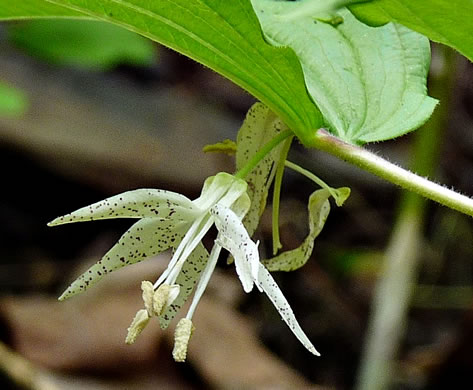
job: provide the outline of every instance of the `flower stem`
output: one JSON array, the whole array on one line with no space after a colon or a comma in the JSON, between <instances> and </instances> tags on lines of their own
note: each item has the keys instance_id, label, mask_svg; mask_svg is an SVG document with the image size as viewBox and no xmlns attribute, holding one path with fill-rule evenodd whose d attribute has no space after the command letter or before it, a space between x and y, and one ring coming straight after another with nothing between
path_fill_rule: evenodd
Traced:
<instances>
[{"instance_id":1,"label":"flower stem","mask_svg":"<svg viewBox=\"0 0 473 390\"><path fill-rule=\"evenodd\" d=\"M283 131L273 138L262 147L234 176L243 180L247 175L249 173L257 166L260 161L280 143L287 138L294 134L291 130L288 129Z\"/></svg>"},{"instance_id":2,"label":"flower stem","mask_svg":"<svg viewBox=\"0 0 473 390\"><path fill-rule=\"evenodd\" d=\"M321 179L311 172L306 169L301 167L298 165L287 160L286 159L285 164L285 165L289 168L301 174L311 180L322 188L327 190L334 199L337 199L338 195L334 190L334 189L327 184Z\"/></svg>"},{"instance_id":3,"label":"flower stem","mask_svg":"<svg viewBox=\"0 0 473 390\"><path fill-rule=\"evenodd\" d=\"M293 138L292 136L285 141L285 143L282 148L275 176L274 188L273 193L272 216L272 226L273 248L273 255L275 255L282 246L280 241L279 228L279 212L281 187L285 164L287 157Z\"/></svg>"},{"instance_id":4,"label":"flower stem","mask_svg":"<svg viewBox=\"0 0 473 390\"><path fill-rule=\"evenodd\" d=\"M322 128L317 131L311 143L313 147L324 151L393 183L443 205L471 216L473 216L473 199L435 183L423 177L417 175L392 163L361 147L347 143L332 135Z\"/></svg>"}]
</instances>

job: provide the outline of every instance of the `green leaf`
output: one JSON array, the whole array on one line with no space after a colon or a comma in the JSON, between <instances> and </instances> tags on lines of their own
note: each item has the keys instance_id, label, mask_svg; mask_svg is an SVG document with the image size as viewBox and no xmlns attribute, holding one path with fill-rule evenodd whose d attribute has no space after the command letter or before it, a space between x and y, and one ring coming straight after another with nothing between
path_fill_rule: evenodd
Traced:
<instances>
[{"instance_id":1,"label":"green leaf","mask_svg":"<svg viewBox=\"0 0 473 390\"><path fill-rule=\"evenodd\" d=\"M301 68L296 56L290 48L276 48L267 44L262 37L260 27L249 0L234 0L229 2L218 0L202 0L198 1L178 0L143 1L139 0L104 0L100 1L84 0L29 0L26 5L19 2L10 2L0 7L0 20L39 15L36 6L44 8L40 16L45 16L45 8L49 4L62 5L68 9L120 25L176 50L215 70L247 90L268 106L293 130L303 143L310 143L314 133L323 123L321 114L307 93ZM50 16L64 16L67 12L52 8Z\"/></svg>"},{"instance_id":2,"label":"green leaf","mask_svg":"<svg viewBox=\"0 0 473 390\"><path fill-rule=\"evenodd\" d=\"M0 81L0 116L16 117L20 116L26 112L29 103L26 94L22 91L18 89L4 83Z\"/></svg>"},{"instance_id":3,"label":"green leaf","mask_svg":"<svg viewBox=\"0 0 473 390\"><path fill-rule=\"evenodd\" d=\"M315 238L319 235L323 228L330 211L330 204L328 199L331 195L327 189L316 190L310 197L308 205L309 217L309 234L300 246L295 249L283 252L277 256L269 259L263 260L263 263L269 271L293 271L303 266L307 262L311 255L313 250Z\"/></svg>"},{"instance_id":4,"label":"green leaf","mask_svg":"<svg viewBox=\"0 0 473 390\"><path fill-rule=\"evenodd\" d=\"M152 42L136 34L109 23L86 20L59 20L37 20L9 26L8 31L8 37L16 45L24 49L30 54L52 63L63 65L76 65L84 68L101 69L106 69L121 63L126 63L134 65L151 65L155 57L155 51Z\"/></svg>"},{"instance_id":5,"label":"green leaf","mask_svg":"<svg viewBox=\"0 0 473 390\"><path fill-rule=\"evenodd\" d=\"M430 61L430 48L427 38L400 25L392 24L377 28L367 26L360 22L345 8L337 13L343 18L343 23L335 25L314 20L314 16L303 14L296 18L286 18L299 7L304 5L305 1L293 2L277 2L269 0L252 0L268 41L278 46L289 46L296 52L301 62L308 90L324 116L332 133L348 142L360 144L394 138L417 128L428 119L437 102L426 95L426 78Z\"/></svg>"},{"instance_id":6,"label":"green leaf","mask_svg":"<svg viewBox=\"0 0 473 390\"><path fill-rule=\"evenodd\" d=\"M243 124L240 129L237 136L236 168L238 172L261 148L265 144L287 127L284 124L268 107L261 103L255 103L248 112ZM247 175L245 179L248 184L247 192L251 201L251 206L244 219L243 222L250 236L254 233L257 227L261 216L265 208L269 189L273 181L276 170L276 163L280 157L282 144L280 144L263 158L253 170Z\"/></svg>"},{"instance_id":7,"label":"green leaf","mask_svg":"<svg viewBox=\"0 0 473 390\"><path fill-rule=\"evenodd\" d=\"M347 187L341 187L339 188L330 188L331 191L329 191L331 195L334 199L337 206L340 207L343 205L350 195L351 193L351 189Z\"/></svg>"},{"instance_id":8,"label":"green leaf","mask_svg":"<svg viewBox=\"0 0 473 390\"><path fill-rule=\"evenodd\" d=\"M4 1L0 2L0 20L15 20L20 19L43 18L57 17L76 18L91 18L82 13L53 4L43 0L20 0L18 1Z\"/></svg>"},{"instance_id":9,"label":"green leaf","mask_svg":"<svg viewBox=\"0 0 473 390\"><path fill-rule=\"evenodd\" d=\"M390 22L397 22L425 35L432 40L453 47L473 62L473 0L467 0L375 0L369 2L353 5L349 7L359 19L371 25L381 25Z\"/></svg>"}]
</instances>

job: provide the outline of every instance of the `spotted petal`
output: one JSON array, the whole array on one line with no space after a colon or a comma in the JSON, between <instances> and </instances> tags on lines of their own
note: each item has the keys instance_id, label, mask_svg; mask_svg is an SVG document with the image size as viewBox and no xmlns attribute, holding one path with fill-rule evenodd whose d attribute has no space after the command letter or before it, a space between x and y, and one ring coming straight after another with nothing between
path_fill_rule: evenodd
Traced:
<instances>
[{"instance_id":1,"label":"spotted petal","mask_svg":"<svg viewBox=\"0 0 473 390\"><path fill-rule=\"evenodd\" d=\"M257 245L251 239L243 224L236 214L232 210L217 203L209 212L215 217L215 224L219 232L217 239L217 243L229 251L233 256L235 260L235 265L237 273L242 283L245 292L250 292L253 287L253 281L258 278L258 271L259 257Z\"/></svg>"},{"instance_id":2,"label":"spotted petal","mask_svg":"<svg viewBox=\"0 0 473 390\"><path fill-rule=\"evenodd\" d=\"M194 205L201 209L208 209L219 200L227 193L229 189L236 181L240 181L244 183L244 181L240 179L236 179L235 176L229 174L224 172L221 172L216 175L210 177L205 180L200 196L192 202Z\"/></svg>"},{"instance_id":3,"label":"spotted petal","mask_svg":"<svg viewBox=\"0 0 473 390\"><path fill-rule=\"evenodd\" d=\"M286 323L297 338L306 348L308 350L315 355L320 356L320 355L310 341L300 326L288 302L268 270L265 268L263 264L259 263L259 279L254 282L266 293L266 294L280 314L282 318Z\"/></svg>"},{"instance_id":4,"label":"spotted petal","mask_svg":"<svg viewBox=\"0 0 473 390\"><path fill-rule=\"evenodd\" d=\"M301 245L294 249L283 252L277 256L272 258L263 260L263 263L269 271L293 271L305 265L312 253L314 245L314 241L322 230L324 226L330 211L330 204L328 199L331 195L327 189L321 189L316 191L310 196L308 205L309 217L309 233Z\"/></svg>"},{"instance_id":5,"label":"spotted petal","mask_svg":"<svg viewBox=\"0 0 473 390\"><path fill-rule=\"evenodd\" d=\"M237 140L236 165L237 170L241 169L263 146L287 127L268 107L261 103L255 103L248 112L244 122L238 133ZM251 201L251 207L243 221L250 236L254 233L259 223L260 218L265 208L269 189L272 183L275 174L277 162L279 161L281 152L282 144L280 144L264 157L252 171L247 175L246 180L248 184L248 191Z\"/></svg>"},{"instance_id":6,"label":"spotted petal","mask_svg":"<svg viewBox=\"0 0 473 390\"><path fill-rule=\"evenodd\" d=\"M173 220L163 220L156 218L143 218L130 227L128 231L124 233L117 243L106 253L100 261L91 267L74 281L70 286L59 298L59 300L64 300L85 290L103 278L106 274L130 264L139 262L149 257L154 256L170 248L176 243L180 241L182 235L189 223L181 222L176 224Z\"/></svg>"},{"instance_id":7,"label":"spotted petal","mask_svg":"<svg viewBox=\"0 0 473 390\"><path fill-rule=\"evenodd\" d=\"M138 218L149 217L167 219L174 218L174 220L188 220L194 217L198 211L192 202L186 197L180 194L169 191L154 189L137 189L139 190L130 191L114 196L88 206L79 209L69 214L56 218L47 225L52 226L68 223L97 220L101 219L124 218Z\"/></svg>"}]
</instances>

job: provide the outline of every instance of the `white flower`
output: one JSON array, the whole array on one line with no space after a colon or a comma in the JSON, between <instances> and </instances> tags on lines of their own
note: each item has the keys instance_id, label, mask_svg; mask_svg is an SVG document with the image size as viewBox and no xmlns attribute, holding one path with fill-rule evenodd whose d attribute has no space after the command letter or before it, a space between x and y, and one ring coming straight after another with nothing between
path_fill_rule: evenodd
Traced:
<instances>
[{"instance_id":1,"label":"white flower","mask_svg":"<svg viewBox=\"0 0 473 390\"><path fill-rule=\"evenodd\" d=\"M252 241L241 221L250 207L250 200L246 192L247 186L245 181L226 173L219 173L205 181L200 197L192 201L182 195L164 190L146 189L130 191L80 209L50 222L49 226L75 222L114 218L140 218L137 222L128 230L100 261L83 274L60 296L60 300L66 299L86 289L110 272L129 264L133 264L171 248L174 252L167 268L155 283L146 282L142 284L145 307L130 327L128 340L134 340L152 315L158 316L161 326L165 328L198 284L186 318L190 321L215 267L222 248L228 250L235 260L235 267L245 292L250 292L254 285L261 291L266 293L292 331L305 347L314 354L319 355L300 327L287 301L272 277L259 260L258 245ZM219 233L209 256L201 241L214 223ZM179 356L186 356L183 351Z\"/></svg>"}]
</instances>

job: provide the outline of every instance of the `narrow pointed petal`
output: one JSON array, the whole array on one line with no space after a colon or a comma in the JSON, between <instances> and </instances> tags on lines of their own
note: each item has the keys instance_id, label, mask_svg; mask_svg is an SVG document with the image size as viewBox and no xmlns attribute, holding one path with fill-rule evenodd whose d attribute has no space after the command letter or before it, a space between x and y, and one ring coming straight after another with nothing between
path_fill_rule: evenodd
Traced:
<instances>
[{"instance_id":1,"label":"narrow pointed petal","mask_svg":"<svg viewBox=\"0 0 473 390\"><path fill-rule=\"evenodd\" d=\"M262 103L255 103L248 112L244 122L239 131L237 136L236 169L240 170L266 143L279 134L283 130L288 129L278 116ZM250 236L254 233L259 223L260 217L264 211L269 190L275 175L277 164L280 158L283 143L281 143L263 158L253 170L247 175L245 179L248 184L248 193L251 200L251 207L243 220L243 222Z\"/></svg>"},{"instance_id":2,"label":"narrow pointed petal","mask_svg":"<svg viewBox=\"0 0 473 390\"><path fill-rule=\"evenodd\" d=\"M140 218L147 217L168 219L173 218L177 221L192 219L198 211L191 201L186 197L180 194L164 190L150 189L138 189L140 190L129 191L79 209L69 214L59 217L48 223L48 226L54 226L68 223L97 220L101 219L124 218Z\"/></svg>"},{"instance_id":3,"label":"narrow pointed petal","mask_svg":"<svg viewBox=\"0 0 473 390\"><path fill-rule=\"evenodd\" d=\"M219 231L217 242L230 252L234 258L237 272L246 293L252 290L254 280L258 278L259 262L259 255L257 245L251 239L242 223L236 214L230 209L217 204L209 212L214 216L216 226Z\"/></svg>"},{"instance_id":4,"label":"narrow pointed petal","mask_svg":"<svg viewBox=\"0 0 473 390\"><path fill-rule=\"evenodd\" d=\"M294 334L307 350L319 357L320 355L310 341L300 326L288 302L268 270L260 263L259 268L259 278L256 282L266 294L280 314L282 318L286 323Z\"/></svg>"},{"instance_id":5,"label":"narrow pointed petal","mask_svg":"<svg viewBox=\"0 0 473 390\"><path fill-rule=\"evenodd\" d=\"M100 261L91 267L74 281L70 286L59 298L59 300L64 300L85 290L97 282L107 274L122 267L139 262L147 258L158 254L166 250L181 239L183 228L189 224L182 223L176 226L173 221L161 221L155 218L144 218L134 224L104 256Z\"/></svg>"},{"instance_id":6,"label":"narrow pointed petal","mask_svg":"<svg viewBox=\"0 0 473 390\"><path fill-rule=\"evenodd\" d=\"M231 210L235 213L240 220L244 221L243 219L247 213L251 206L251 201L249 195L245 192L230 206ZM233 257L230 253L227 259L227 264L231 264L235 261ZM245 227L246 229L246 224Z\"/></svg>"},{"instance_id":7,"label":"narrow pointed petal","mask_svg":"<svg viewBox=\"0 0 473 390\"><path fill-rule=\"evenodd\" d=\"M178 296L164 311L159 317L160 325L162 329L166 329L172 320L190 296L196 284L200 277L202 271L205 267L207 263L209 255L202 243L199 243L190 255L182 267L180 272L176 279L175 283L181 286Z\"/></svg>"},{"instance_id":8,"label":"narrow pointed petal","mask_svg":"<svg viewBox=\"0 0 473 390\"><path fill-rule=\"evenodd\" d=\"M219 235L215 241L215 245L220 245L231 253L235 263L235 269L238 276L242 285L244 292L248 293L252 291L254 284L254 279L252 275L250 266L244 257L240 255L236 256L237 250L234 248L236 244L225 236Z\"/></svg>"}]
</instances>

